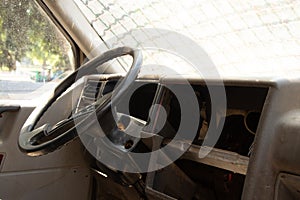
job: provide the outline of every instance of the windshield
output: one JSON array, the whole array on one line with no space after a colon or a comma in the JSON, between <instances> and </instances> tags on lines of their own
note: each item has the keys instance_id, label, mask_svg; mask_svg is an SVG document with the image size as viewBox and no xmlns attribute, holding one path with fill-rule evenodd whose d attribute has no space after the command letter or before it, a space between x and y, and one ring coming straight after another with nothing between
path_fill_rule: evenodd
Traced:
<instances>
[{"instance_id":1,"label":"windshield","mask_svg":"<svg viewBox=\"0 0 300 200\"><path fill-rule=\"evenodd\" d=\"M107 49L122 45L127 45L126 40L136 41L138 47L143 49L143 43L140 38L130 38L134 37L132 31L138 29L148 29L169 30L189 38L202 48L207 54L219 72L224 77L275 77L300 76L300 1L288 0L274 0L270 1L264 0L212 0L208 1L200 0L177 1L171 0L140 0L133 3L124 0L73 0L85 16L94 29L106 44ZM146 32L143 37L148 37L149 42L156 40ZM115 38L114 42L109 42L111 38ZM190 49L191 53L196 49ZM155 37L162 37L159 34ZM173 41L169 41L171 46Z\"/></svg>"}]
</instances>

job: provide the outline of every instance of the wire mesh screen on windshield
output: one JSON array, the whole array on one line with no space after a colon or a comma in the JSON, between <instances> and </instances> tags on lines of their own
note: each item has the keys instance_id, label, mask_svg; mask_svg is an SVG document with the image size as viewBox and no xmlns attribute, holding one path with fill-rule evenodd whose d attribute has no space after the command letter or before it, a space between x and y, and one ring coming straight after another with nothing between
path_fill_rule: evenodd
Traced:
<instances>
[{"instance_id":1,"label":"wire mesh screen on windshield","mask_svg":"<svg viewBox=\"0 0 300 200\"><path fill-rule=\"evenodd\" d=\"M200 45L209 55L222 74L230 74L234 71L244 74L252 73L258 75L265 72L271 73L291 73L300 72L299 68L300 60L299 52L300 48L300 2L291 0L279 0L269 1L265 0L245 1L236 0L186 1L177 1L165 0L161 1L153 0L129 2L120 0L74 0L95 30L105 41L120 34L125 33L130 36L130 30L142 28L154 28L171 30L187 36ZM285 68L281 69L284 63ZM137 38L136 43L140 42Z\"/></svg>"}]
</instances>

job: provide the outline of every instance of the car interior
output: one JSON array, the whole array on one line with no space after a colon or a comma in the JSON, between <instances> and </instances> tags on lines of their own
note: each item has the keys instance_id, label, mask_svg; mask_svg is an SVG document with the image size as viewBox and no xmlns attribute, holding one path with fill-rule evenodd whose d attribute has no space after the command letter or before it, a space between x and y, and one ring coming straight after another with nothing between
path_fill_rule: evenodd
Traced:
<instances>
[{"instance_id":1,"label":"car interior","mask_svg":"<svg viewBox=\"0 0 300 200\"><path fill-rule=\"evenodd\" d=\"M21 73L18 64L16 70L0 76L0 199L79 199L118 199L122 200L145 199L205 199L209 200L226 199L262 199L291 200L300 199L300 106L299 95L300 83L299 74L300 26L298 26L298 35L284 39L270 41L237 46L237 51L231 54L230 48L219 40L226 33L213 33L200 29L184 29L194 21L185 21L184 15L176 14L177 9L190 17L211 5L224 15L214 17L211 10L201 25L210 26L215 22L236 16L225 13L225 5L218 0L207 1L143 1L135 3L107 0L27 0L16 5L15 10L28 5L27 14L35 9L53 28L53 35L58 38L60 50L55 49L62 57L48 56L48 60L66 57L64 72L50 78L51 65L36 70L34 62ZM245 12L238 12L243 16L255 11L263 13L278 9L300 8L298 1L261 1L244 3ZM228 66L250 66L247 70L232 68L232 73L219 68L221 58L210 52L212 48L201 44L211 43L214 38L216 52L222 51L229 58L254 51L261 56L232 62ZM249 25L240 32L253 32L262 27L272 31L300 21L300 12L298 18L291 20L281 20L253 27ZM28 76L28 83L36 87L28 92L15 92L27 87L20 74ZM243 2L226 0L234 9L233 13L237 13ZM45 22L40 20L19 23L39 26ZM274 41L281 43L280 50L270 52ZM36 52L48 55L41 43ZM17 81L12 93L4 88ZM175 28L160 25L169 24L172 17ZM155 25L150 26L141 19L147 19ZM13 4L5 1L1 9ZM27 52L25 58L38 57ZM261 52L252 49L256 45L260 46ZM241 38L246 44L250 38ZM38 41L38 35L33 34L34 40ZM273 70L269 65L281 67ZM52 36L47 43L54 43ZM37 33L49 31L38 29ZM194 39L194 35L199 36L200 40ZM0 23L6 19L0 16ZM167 9L159 12L156 8ZM19 62L24 65L26 58ZM8 76L16 77L9 81ZM294 48L288 49L293 42ZM171 18L158 17L167 15ZM288 51L289 56L282 55Z\"/></svg>"}]
</instances>

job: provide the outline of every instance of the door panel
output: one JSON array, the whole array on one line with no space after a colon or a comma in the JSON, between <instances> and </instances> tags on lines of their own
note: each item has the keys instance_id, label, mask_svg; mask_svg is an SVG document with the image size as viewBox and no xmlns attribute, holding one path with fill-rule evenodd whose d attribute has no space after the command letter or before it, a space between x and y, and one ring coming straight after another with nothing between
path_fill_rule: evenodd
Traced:
<instances>
[{"instance_id":1,"label":"door panel","mask_svg":"<svg viewBox=\"0 0 300 200\"><path fill-rule=\"evenodd\" d=\"M89 191L90 179L90 174L88 166L86 164L86 154L78 138L69 144L54 152L40 157L30 157L21 152L18 147L18 142L19 132L23 124L32 111L33 107L22 107L16 112L5 112L0 119L0 153L5 155L2 161L2 167L0 170L0 199L83 199L87 199Z\"/></svg>"},{"instance_id":2,"label":"door panel","mask_svg":"<svg viewBox=\"0 0 300 200\"><path fill-rule=\"evenodd\" d=\"M85 168L70 168L55 168L43 170L38 170L15 172L0 173L0 199L22 199L26 200L39 199L47 200L60 199L70 199L74 200L76 199L80 200L88 198L88 187L90 180L89 171Z\"/></svg>"}]
</instances>

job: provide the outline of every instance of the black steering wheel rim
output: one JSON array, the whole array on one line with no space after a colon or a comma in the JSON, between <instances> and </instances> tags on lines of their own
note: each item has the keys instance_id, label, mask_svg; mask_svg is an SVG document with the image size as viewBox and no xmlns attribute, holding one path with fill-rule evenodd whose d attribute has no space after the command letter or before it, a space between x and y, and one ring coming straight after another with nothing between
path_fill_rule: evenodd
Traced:
<instances>
[{"instance_id":1,"label":"black steering wheel rim","mask_svg":"<svg viewBox=\"0 0 300 200\"><path fill-rule=\"evenodd\" d=\"M65 124L57 125L53 130L49 130L49 124L45 124L35 129L36 124L46 111L61 95L68 88L78 79L86 75L98 73L97 72L96 68L106 62L118 57L126 55L130 55L133 59L131 67L122 81L114 90L114 99L116 100L121 98L126 92L137 77L142 63L142 56L140 51L127 47L119 47L105 52L99 56L91 60L80 67L59 84L54 91L52 97L46 102L35 109L28 118L21 129L19 136L18 145L20 150L30 156L38 156L46 154L55 150L77 137L76 129L72 120ZM105 114L111 105L111 100L109 96L102 104L97 106L97 116L101 118L101 115ZM63 130L61 129L68 129L54 138L53 137L53 131ZM37 144L36 139L42 137L51 139L44 142Z\"/></svg>"}]
</instances>

